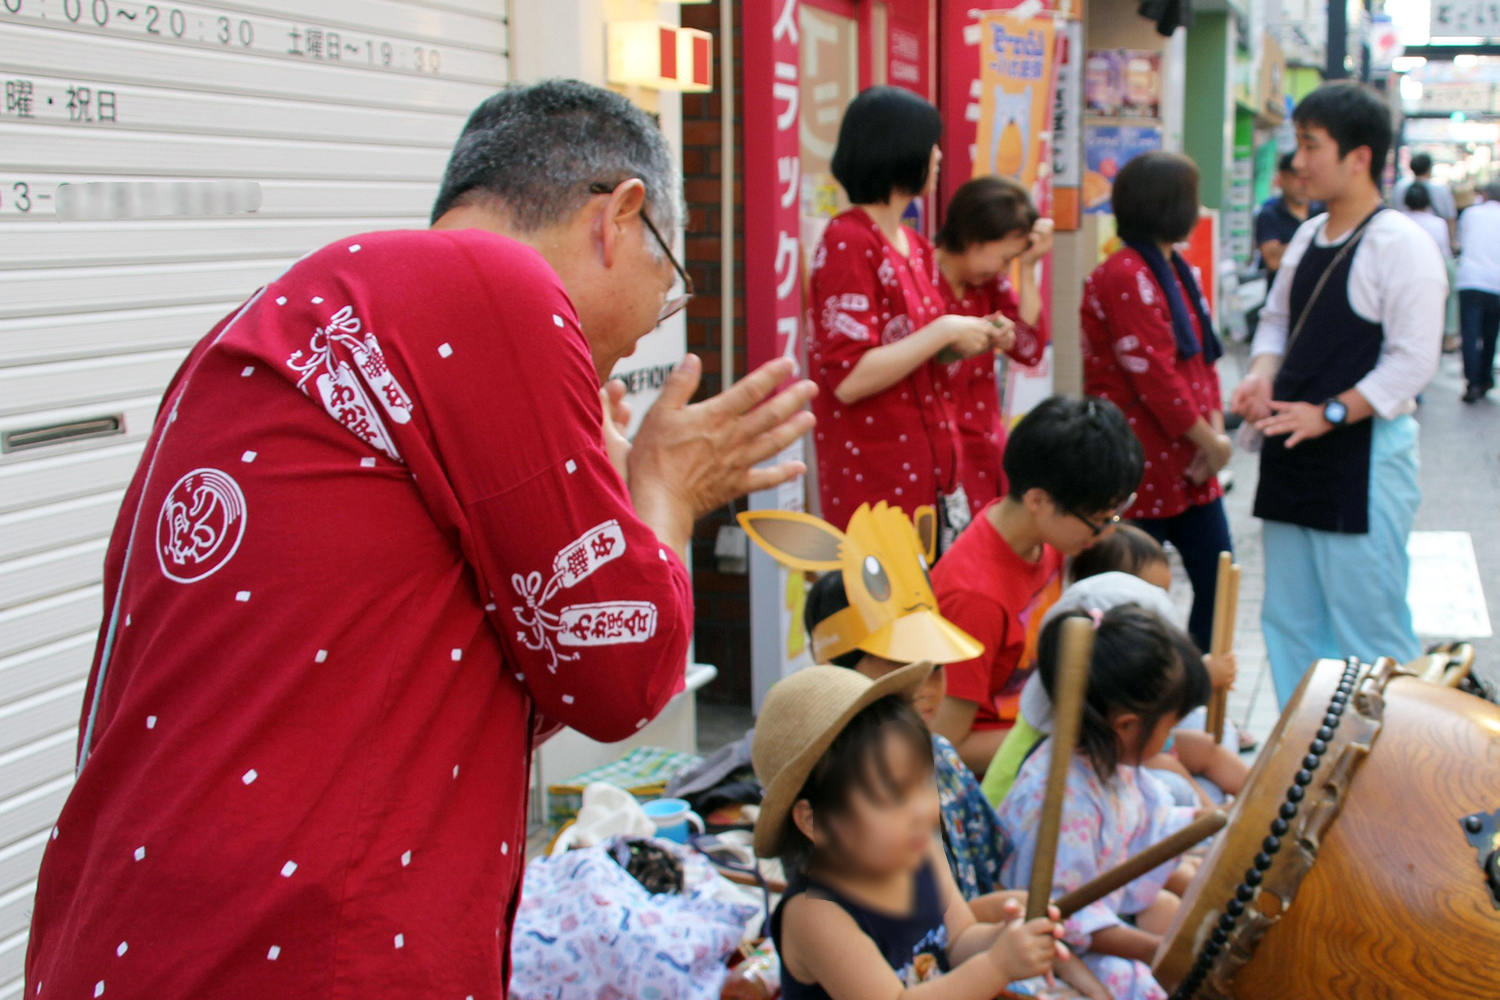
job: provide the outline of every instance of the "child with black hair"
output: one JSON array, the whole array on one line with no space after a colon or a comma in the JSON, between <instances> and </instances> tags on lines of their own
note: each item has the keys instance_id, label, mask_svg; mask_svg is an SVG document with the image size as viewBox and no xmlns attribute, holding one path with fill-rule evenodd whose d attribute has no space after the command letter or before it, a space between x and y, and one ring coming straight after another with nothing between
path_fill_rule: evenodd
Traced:
<instances>
[{"instance_id":1,"label":"child with black hair","mask_svg":"<svg viewBox=\"0 0 1500 1000\"><path fill-rule=\"evenodd\" d=\"M1064 558L1084 551L1109 532L1132 501L1145 466L1141 447L1120 409L1104 399L1053 396L1035 407L1013 429L1003 459L1009 493L986 507L932 570L933 587L943 614L986 647L975 659L949 665L947 694L933 722L933 730L949 738L974 774L981 776L1016 719L1019 694L1032 662L1042 616L1061 593Z\"/></svg>"},{"instance_id":2,"label":"child with black hair","mask_svg":"<svg viewBox=\"0 0 1500 1000\"><path fill-rule=\"evenodd\" d=\"M1057 940L1056 915L1022 923L1020 905L1012 902L1003 923L978 923L956 886L935 833L938 808L929 735L909 701L931 668L917 663L872 681L849 669L815 666L797 672L771 687L753 736L752 757L756 773L766 790L754 833L757 854L780 857L789 877L787 891L772 917L770 931L782 963L782 993L786 1000L865 1000L872 996L918 1000L989 1000L1013 981L1041 975L1068 952Z\"/></svg>"},{"instance_id":3,"label":"child with black hair","mask_svg":"<svg viewBox=\"0 0 1500 1000\"><path fill-rule=\"evenodd\" d=\"M1054 880L1055 892L1069 892L1189 823L1194 810L1173 806L1171 794L1142 764L1160 752L1182 717L1205 700L1211 687L1202 661L1181 657L1173 627L1156 614L1128 604L1105 613L1060 615L1043 628L1039 649L1039 672L1050 697L1055 682L1062 621L1073 616L1094 620L1096 632L1078 748L1069 771ZM1192 873L1192 864L1168 863L1075 913L1065 924L1064 938L1117 1000L1165 1000L1166 995L1148 968ZM1025 884L1032 864L1051 755L1050 741L1039 746L1025 764L999 811L1001 824L1016 847L1003 871L1009 885Z\"/></svg>"}]
</instances>

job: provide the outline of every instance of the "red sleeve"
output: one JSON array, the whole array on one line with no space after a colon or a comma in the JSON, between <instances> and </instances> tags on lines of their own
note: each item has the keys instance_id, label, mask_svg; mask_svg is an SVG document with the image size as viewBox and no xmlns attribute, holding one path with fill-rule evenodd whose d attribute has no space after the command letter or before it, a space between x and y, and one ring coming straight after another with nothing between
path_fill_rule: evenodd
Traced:
<instances>
[{"instance_id":1,"label":"red sleeve","mask_svg":"<svg viewBox=\"0 0 1500 1000\"><path fill-rule=\"evenodd\" d=\"M826 390L835 390L865 352L881 344L882 332L892 313L878 271L885 259L876 241L836 222L830 224L816 252L810 282L813 334L810 356L810 376Z\"/></svg>"},{"instance_id":2,"label":"red sleeve","mask_svg":"<svg viewBox=\"0 0 1500 1000\"><path fill-rule=\"evenodd\" d=\"M420 492L439 523L452 528L457 549L472 569L494 626L541 714L605 742L623 739L656 714L682 683L692 625L691 581L683 565L634 514L625 486L602 448L599 381L574 311L558 277L534 251L508 240L470 230L430 243L433 252L409 255L391 285L443 287L444 295L426 297L400 331L397 361L413 389L409 420L390 424Z\"/></svg>"},{"instance_id":3,"label":"red sleeve","mask_svg":"<svg viewBox=\"0 0 1500 1000\"><path fill-rule=\"evenodd\" d=\"M1098 272L1097 293L1107 314L1106 331L1119 366L1138 399L1154 416L1170 438L1182 437L1200 419L1193 391L1177 365L1177 346L1162 292L1145 267L1118 258Z\"/></svg>"},{"instance_id":4,"label":"red sleeve","mask_svg":"<svg viewBox=\"0 0 1500 1000\"><path fill-rule=\"evenodd\" d=\"M984 706L992 705L994 692L1001 684L992 676L997 668L996 653L1003 646L1007 630L1008 617L1001 606L992 599L971 591L958 590L941 595L939 603L942 615L984 645L984 652L974 659L948 665L945 669L947 695Z\"/></svg>"},{"instance_id":5,"label":"red sleeve","mask_svg":"<svg viewBox=\"0 0 1500 1000\"><path fill-rule=\"evenodd\" d=\"M1011 359L1023 365L1034 366L1042 362L1045 350L1050 340L1050 333L1045 302L1042 307L1035 324L1025 323L1020 317L1018 297L1007 277L998 277L991 294L992 305L1016 325L1016 342L1007 354Z\"/></svg>"}]
</instances>

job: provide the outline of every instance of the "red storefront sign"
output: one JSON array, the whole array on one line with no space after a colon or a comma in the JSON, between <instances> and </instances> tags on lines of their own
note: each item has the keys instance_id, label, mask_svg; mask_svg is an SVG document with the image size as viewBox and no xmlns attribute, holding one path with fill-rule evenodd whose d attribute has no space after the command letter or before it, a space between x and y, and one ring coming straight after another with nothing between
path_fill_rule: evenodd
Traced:
<instances>
[{"instance_id":1,"label":"red storefront sign","mask_svg":"<svg viewBox=\"0 0 1500 1000\"><path fill-rule=\"evenodd\" d=\"M799 240L800 218L800 149L799 145L800 75L798 0L764 0L742 6L742 49L744 148L745 250L747 361L750 370L780 355L797 356L802 310L802 264Z\"/></svg>"}]
</instances>

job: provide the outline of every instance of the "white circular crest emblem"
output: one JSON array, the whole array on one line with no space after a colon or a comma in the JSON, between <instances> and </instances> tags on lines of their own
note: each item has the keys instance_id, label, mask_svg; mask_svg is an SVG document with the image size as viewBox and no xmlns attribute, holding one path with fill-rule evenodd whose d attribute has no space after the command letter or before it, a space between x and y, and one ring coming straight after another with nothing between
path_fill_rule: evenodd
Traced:
<instances>
[{"instance_id":1,"label":"white circular crest emblem","mask_svg":"<svg viewBox=\"0 0 1500 1000\"><path fill-rule=\"evenodd\" d=\"M182 583L192 583L212 575L234 555L243 537L247 515L245 498L238 484L223 471L201 467L185 475L176 483L163 502L156 530L156 549L162 571L169 579Z\"/></svg>"}]
</instances>

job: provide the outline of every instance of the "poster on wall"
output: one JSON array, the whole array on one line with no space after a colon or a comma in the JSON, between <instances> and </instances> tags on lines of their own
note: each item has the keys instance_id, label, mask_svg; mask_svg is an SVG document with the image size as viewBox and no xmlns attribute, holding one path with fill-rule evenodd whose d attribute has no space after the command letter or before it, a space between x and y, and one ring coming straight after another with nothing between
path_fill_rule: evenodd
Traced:
<instances>
[{"instance_id":1,"label":"poster on wall","mask_svg":"<svg viewBox=\"0 0 1500 1000\"><path fill-rule=\"evenodd\" d=\"M990 12L981 17L980 101L975 174L993 173L1018 180L1029 190L1033 188L1041 171L1050 131L1053 104L1055 23L1051 15L1021 19L1006 14Z\"/></svg>"},{"instance_id":2,"label":"poster on wall","mask_svg":"<svg viewBox=\"0 0 1500 1000\"><path fill-rule=\"evenodd\" d=\"M1155 51L1143 50L1123 50L1120 54L1120 64L1123 99L1120 111L1122 117L1155 119L1160 117L1161 105L1161 54Z\"/></svg>"},{"instance_id":3,"label":"poster on wall","mask_svg":"<svg viewBox=\"0 0 1500 1000\"><path fill-rule=\"evenodd\" d=\"M1080 222L1080 188L1082 177L1082 129L1083 27L1081 21L1071 20L1060 24L1056 45L1056 80L1052 126L1052 172L1053 194L1052 215L1058 231L1078 230Z\"/></svg>"},{"instance_id":4,"label":"poster on wall","mask_svg":"<svg viewBox=\"0 0 1500 1000\"><path fill-rule=\"evenodd\" d=\"M1140 153L1160 149L1162 145L1162 130L1153 126L1094 126L1086 126L1084 133L1084 153L1085 167L1082 189L1084 211L1089 214L1104 214L1112 211L1110 199L1115 178L1122 166Z\"/></svg>"},{"instance_id":5,"label":"poster on wall","mask_svg":"<svg viewBox=\"0 0 1500 1000\"><path fill-rule=\"evenodd\" d=\"M1084 83L1086 108L1089 115L1099 117L1113 117L1119 114L1124 101L1124 93L1119 51L1112 49L1095 49L1089 51L1086 57Z\"/></svg>"},{"instance_id":6,"label":"poster on wall","mask_svg":"<svg viewBox=\"0 0 1500 1000\"><path fill-rule=\"evenodd\" d=\"M798 0L774 0L743 6L742 61L745 135L756 137L744 149L745 203L757 208L745 213L745 320L748 367L752 369L779 356L798 358L801 337L803 266L801 236L805 192L801 180L802 131L813 109L804 105L800 83L803 48L820 44L821 32L809 22L815 36L806 38ZM811 662L802 629L801 602L805 590L800 574L790 574L755 545L750 547L752 706L757 712L771 683ZM799 480L750 496L750 509L804 509L804 482ZM803 441L797 441L777 457L776 462L803 458Z\"/></svg>"}]
</instances>

